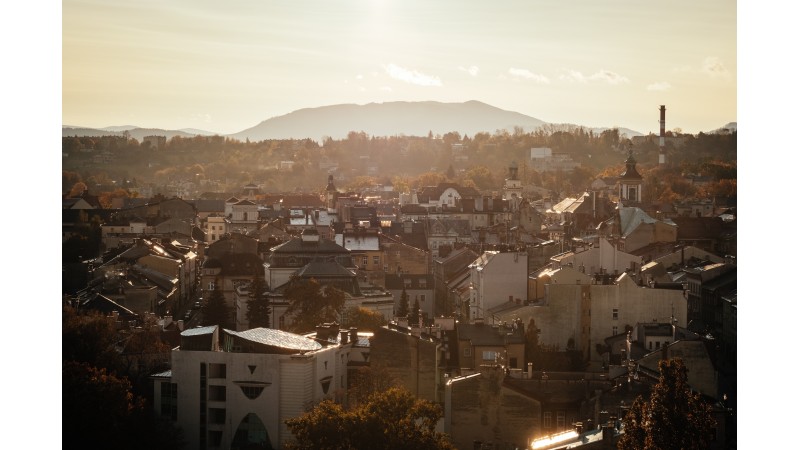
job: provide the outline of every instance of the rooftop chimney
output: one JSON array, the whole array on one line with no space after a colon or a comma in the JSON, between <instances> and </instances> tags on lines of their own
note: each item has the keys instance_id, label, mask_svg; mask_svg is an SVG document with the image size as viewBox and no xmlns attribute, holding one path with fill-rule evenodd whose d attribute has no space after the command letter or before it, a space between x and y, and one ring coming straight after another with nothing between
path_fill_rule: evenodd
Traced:
<instances>
[{"instance_id":1,"label":"rooftop chimney","mask_svg":"<svg viewBox=\"0 0 800 450\"><path fill-rule=\"evenodd\" d=\"M660 127L659 150L659 165L665 165L665 114L666 110L665 105L660 105Z\"/></svg>"}]
</instances>

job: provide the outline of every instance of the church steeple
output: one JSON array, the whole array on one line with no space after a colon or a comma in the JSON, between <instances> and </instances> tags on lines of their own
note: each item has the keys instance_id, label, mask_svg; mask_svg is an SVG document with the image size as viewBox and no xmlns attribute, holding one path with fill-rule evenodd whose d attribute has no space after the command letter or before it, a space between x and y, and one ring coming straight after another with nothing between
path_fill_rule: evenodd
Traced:
<instances>
[{"instance_id":1,"label":"church steeple","mask_svg":"<svg viewBox=\"0 0 800 450\"><path fill-rule=\"evenodd\" d=\"M512 212L517 210L522 199L522 184L518 177L518 166L515 160L509 167L508 172L508 177L505 181L503 188L503 199L509 201L509 206Z\"/></svg>"},{"instance_id":2,"label":"church steeple","mask_svg":"<svg viewBox=\"0 0 800 450\"><path fill-rule=\"evenodd\" d=\"M338 193L333 180L333 176L331 173L328 177L328 183L326 189L326 204L327 210L329 214L336 214L336 202L338 195Z\"/></svg>"},{"instance_id":3,"label":"church steeple","mask_svg":"<svg viewBox=\"0 0 800 450\"><path fill-rule=\"evenodd\" d=\"M626 168L619 178L619 185L620 187L619 196L621 200L625 200L627 205L628 202L637 203L641 203L642 199L643 178L638 172L636 168L636 161L633 155L632 147L629 150L629 155L625 162Z\"/></svg>"}]
</instances>

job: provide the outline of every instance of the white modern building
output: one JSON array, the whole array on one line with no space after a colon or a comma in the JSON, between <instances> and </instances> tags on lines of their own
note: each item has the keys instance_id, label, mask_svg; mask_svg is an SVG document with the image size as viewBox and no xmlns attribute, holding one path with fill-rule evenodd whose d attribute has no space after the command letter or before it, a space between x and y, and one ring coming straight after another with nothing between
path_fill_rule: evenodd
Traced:
<instances>
[{"instance_id":1,"label":"white modern building","mask_svg":"<svg viewBox=\"0 0 800 450\"><path fill-rule=\"evenodd\" d=\"M190 329L181 333L181 345L171 352L171 370L154 376L154 407L157 413L171 418L183 431L189 449L205 449L280 448L293 438L284 421L302 415L310 406L325 399L346 401L347 367L351 352L358 361L367 359L357 350L359 340L357 330L341 331L335 325L319 327L317 333L305 336L274 329L258 328L237 332L212 326Z\"/></svg>"}]
</instances>

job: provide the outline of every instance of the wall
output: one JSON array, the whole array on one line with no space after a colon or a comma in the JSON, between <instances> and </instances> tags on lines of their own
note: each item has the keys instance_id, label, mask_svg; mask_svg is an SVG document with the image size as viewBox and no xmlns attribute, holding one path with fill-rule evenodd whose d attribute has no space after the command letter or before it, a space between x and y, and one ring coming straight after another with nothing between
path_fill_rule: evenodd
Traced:
<instances>
[{"instance_id":1,"label":"wall","mask_svg":"<svg viewBox=\"0 0 800 450\"><path fill-rule=\"evenodd\" d=\"M377 330L370 341L370 364L374 367L386 368L390 375L401 385L419 398L431 401L440 401L440 366L438 362L437 344L431 340L421 339L404 332L388 329L383 327Z\"/></svg>"},{"instance_id":2,"label":"wall","mask_svg":"<svg viewBox=\"0 0 800 450\"><path fill-rule=\"evenodd\" d=\"M486 368L478 375L453 379L448 386L449 395L446 395L445 408L450 413L445 416L445 431L449 433L455 446L460 449L472 449L474 441L480 441L485 444L493 444L492 448L525 448L530 437L534 435L540 412L539 403L502 385L503 376L502 369Z\"/></svg>"},{"instance_id":3,"label":"wall","mask_svg":"<svg viewBox=\"0 0 800 450\"><path fill-rule=\"evenodd\" d=\"M514 301L519 298L522 302L527 299L528 283L528 275L527 254L523 252L511 252L507 253L498 253L491 256L488 262L484 265L482 271L472 267L472 280L478 294L478 303L483 310L480 314L486 315L487 310L508 302L510 297Z\"/></svg>"}]
</instances>

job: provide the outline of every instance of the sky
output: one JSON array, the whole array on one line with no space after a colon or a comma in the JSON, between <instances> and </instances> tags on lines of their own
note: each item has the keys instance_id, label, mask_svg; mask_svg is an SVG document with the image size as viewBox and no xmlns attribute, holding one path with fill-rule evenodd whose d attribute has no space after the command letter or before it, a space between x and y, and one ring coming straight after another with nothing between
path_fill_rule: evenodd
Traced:
<instances>
[{"instance_id":1,"label":"sky","mask_svg":"<svg viewBox=\"0 0 800 450\"><path fill-rule=\"evenodd\" d=\"M399 0L167 0L63 0L62 7L62 124L97 128L127 125L168 129L194 128L229 135L298 109L346 103L362 104L401 101L461 102L476 100L553 123L570 123L593 127L625 127L644 133L659 131L659 105L667 105L666 127L692 133L710 131L737 120L737 2L729 0L675 0L658 2L637 0L576 0L572 1L500 0L486 2Z\"/></svg>"}]
</instances>

